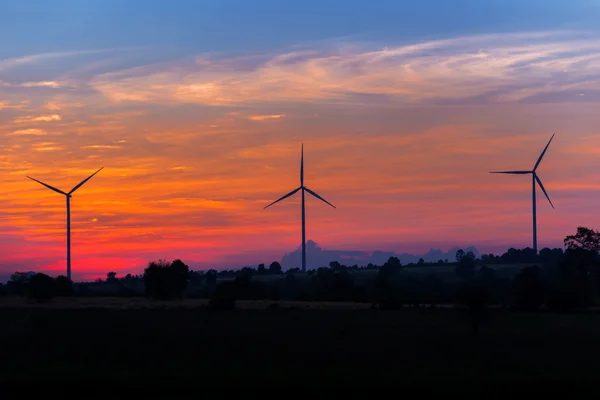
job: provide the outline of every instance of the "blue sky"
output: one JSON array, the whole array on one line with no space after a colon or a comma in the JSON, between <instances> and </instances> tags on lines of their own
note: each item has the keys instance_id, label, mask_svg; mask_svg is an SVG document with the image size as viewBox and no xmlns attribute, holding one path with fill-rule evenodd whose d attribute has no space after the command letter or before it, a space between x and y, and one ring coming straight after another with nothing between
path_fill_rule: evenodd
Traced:
<instances>
[{"instance_id":1,"label":"blue sky","mask_svg":"<svg viewBox=\"0 0 600 400\"><path fill-rule=\"evenodd\" d=\"M585 30L599 29L600 8L596 0L565 1L561 0L436 0L404 1L392 0L370 1L357 0L249 1L245 0L181 1L56 0L52 1L3 1L0 17L0 33L4 39L0 51L0 58L8 58L26 54L71 50L83 50L132 46L170 47L176 52L257 51L310 41L350 36L370 40L398 43L474 34L569 29Z\"/></svg>"}]
</instances>

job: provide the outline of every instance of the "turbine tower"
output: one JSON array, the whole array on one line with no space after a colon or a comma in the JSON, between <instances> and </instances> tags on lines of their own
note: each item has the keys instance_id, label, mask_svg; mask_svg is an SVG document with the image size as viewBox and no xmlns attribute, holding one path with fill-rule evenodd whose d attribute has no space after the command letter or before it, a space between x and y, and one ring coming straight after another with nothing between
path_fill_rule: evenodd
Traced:
<instances>
[{"instance_id":1,"label":"turbine tower","mask_svg":"<svg viewBox=\"0 0 600 400\"><path fill-rule=\"evenodd\" d=\"M40 181L28 176L26 177L58 193L66 196L67 222L67 277L70 281L71 277L71 232L70 209L70 200L73 193L83 185L90 179L103 169L103 167L77 185L70 191L66 193L58 189Z\"/></svg>"},{"instance_id":2,"label":"turbine tower","mask_svg":"<svg viewBox=\"0 0 600 400\"><path fill-rule=\"evenodd\" d=\"M536 171L542 160L547 150L555 135L554 133L550 140L542 152L537 161L532 171L508 171L490 172L490 173L513 174L519 175L532 174L532 189L533 211L533 248L536 254L538 250L537 241L537 217L536 182L542 190L544 194L548 200L553 209L555 209Z\"/></svg>"},{"instance_id":3,"label":"turbine tower","mask_svg":"<svg viewBox=\"0 0 600 400\"><path fill-rule=\"evenodd\" d=\"M301 155L300 178L300 186L277 200L266 206L263 208L265 209L293 195L297 192L301 190L302 192L301 208L302 216L302 271L306 273L306 243L305 226L306 228L305 219L305 192L307 192L318 199L324 202L335 209L336 207L327 201L315 192L304 186L304 174L303 151L303 143L302 145Z\"/></svg>"}]
</instances>

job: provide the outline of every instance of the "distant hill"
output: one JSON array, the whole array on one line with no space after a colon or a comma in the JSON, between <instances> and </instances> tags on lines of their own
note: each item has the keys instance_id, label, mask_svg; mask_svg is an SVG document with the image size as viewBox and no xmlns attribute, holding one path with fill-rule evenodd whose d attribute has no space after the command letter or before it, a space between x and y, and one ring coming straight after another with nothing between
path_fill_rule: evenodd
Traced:
<instances>
[{"instance_id":1,"label":"distant hill","mask_svg":"<svg viewBox=\"0 0 600 400\"><path fill-rule=\"evenodd\" d=\"M346 265L354 265L365 266L371 263L377 265L381 265L387 261L391 256L399 258L402 264L417 263L421 257L427 262L436 262L439 260L447 260L451 262L455 261L455 256L460 247L454 247L445 252L439 249L430 249L427 253L418 255L406 253L401 253L378 251L359 251L329 250L321 248L318 244L311 240L306 243L307 261L307 268L311 269L321 267L328 266L331 261L336 261ZM302 251L300 246L295 251L285 254L280 262L285 269L301 266ZM461 248L466 252L472 251L478 258L480 255L478 249L472 246Z\"/></svg>"}]
</instances>

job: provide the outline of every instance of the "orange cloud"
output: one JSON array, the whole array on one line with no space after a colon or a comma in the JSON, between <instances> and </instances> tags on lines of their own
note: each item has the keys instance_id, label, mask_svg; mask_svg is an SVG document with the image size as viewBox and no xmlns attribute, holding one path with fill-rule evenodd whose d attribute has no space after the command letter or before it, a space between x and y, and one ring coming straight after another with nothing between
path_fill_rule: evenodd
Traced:
<instances>
[{"instance_id":1,"label":"orange cloud","mask_svg":"<svg viewBox=\"0 0 600 400\"><path fill-rule=\"evenodd\" d=\"M122 147L123 146L113 145L88 145L86 146L81 146L81 149L121 149Z\"/></svg>"},{"instance_id":2,"label":"orange cloud","mask_svg":"<svg viewBox=\"0 0 600 400\"><path fill-rule=\"evenodd\" d=\"M46 135L47 133L45 130L33 128L29 128L31 129L25 129L17 130L12 132L12 135L34 135L38 136L42 135Z\"/></svg>"},{"instance_id":3,"label":"orange cloud","mask_svg":"<svg viewBox=\"0 0 600 400\"><path fill-rule=\"evenodd\" d=\"M60 115L56 114L51 114L51 115L29 116L27 116L15 118L13 122L19 124L35 122L44 122L61 121L62 119Z\"/></svg>"},{"instance_id":4,"label":"orange cloud","mask_svg":"<svg viewBox=\"0 0 600 400\"><path fill-rule=\"evenodd\" d=\"M255 115L247 117L249 119L253 121L262 121L274 119L280 119L286 116L279 114L277 115Z\"/></svg>"}]
</instances>

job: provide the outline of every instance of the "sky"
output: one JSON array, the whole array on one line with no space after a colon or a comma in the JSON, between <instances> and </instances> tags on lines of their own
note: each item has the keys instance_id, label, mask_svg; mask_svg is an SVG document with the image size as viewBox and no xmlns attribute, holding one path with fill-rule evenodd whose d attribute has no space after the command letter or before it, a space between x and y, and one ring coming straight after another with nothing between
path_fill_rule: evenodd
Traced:
<instances>
[{"instance_id":1,"label":"sky","mask_svg":"<svg viewBox=\"0 0 600 400\"><path fill-rule=\"evenodd\" d=\"M179 258L195 269L228 268L278 260L301 245L299 194L264 211L263 207L298 186L301 143L305 150L305 184L338 207L333 209L315 199L307 198L307 237L326 249L423 253L429 250L473 245L483 253L531 245L531 179L526 176L490 175L488 171L531 169L553 132L557 134L537 172L556 207L552 209L538 189L538 247L557 246L580 225L598 228L600 177L600 24L600 1L513 0L415 1L212 1L6 1L0 16L0 268L0 276L27 269L60 275L66 270L65 198L30 180L30 176L67 191L101 167L105 168L72 195L72 241L73 275L76 280L105 275L108 271L140 273L149 260Z\"/></svg>"}]
</instances>

